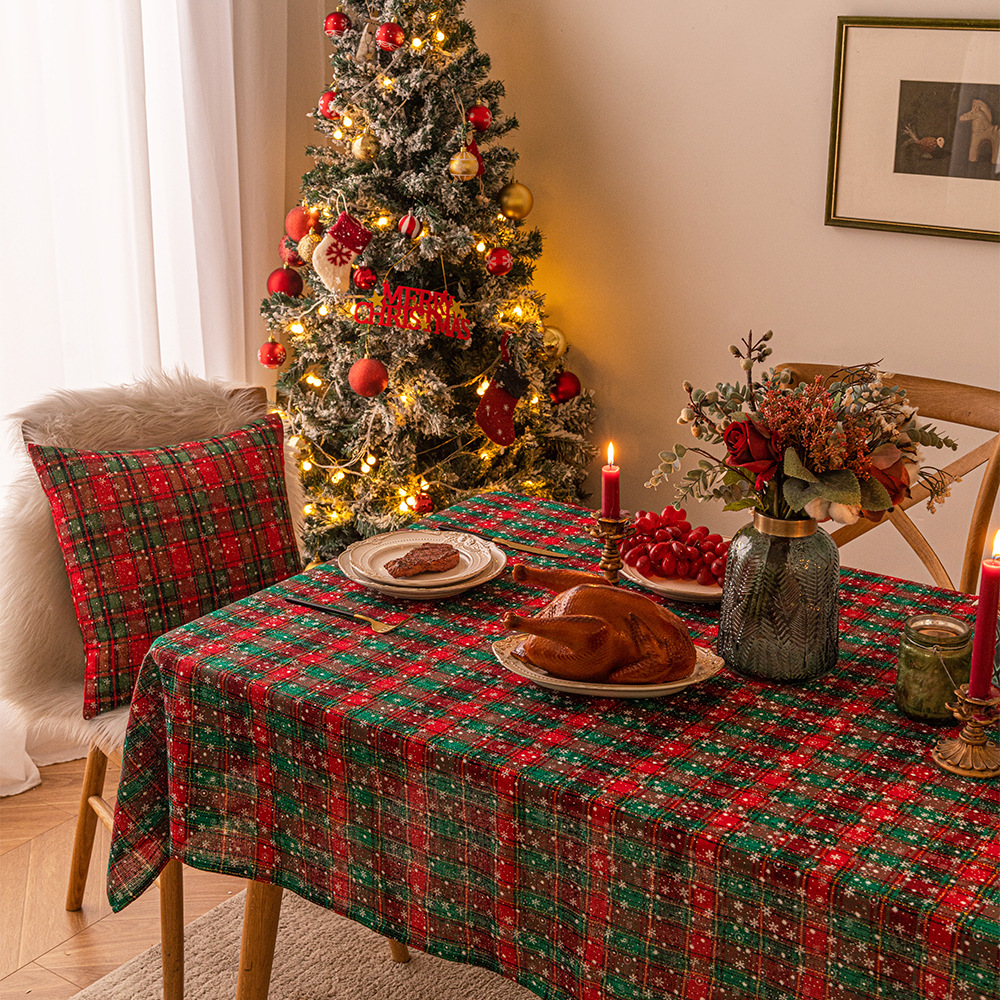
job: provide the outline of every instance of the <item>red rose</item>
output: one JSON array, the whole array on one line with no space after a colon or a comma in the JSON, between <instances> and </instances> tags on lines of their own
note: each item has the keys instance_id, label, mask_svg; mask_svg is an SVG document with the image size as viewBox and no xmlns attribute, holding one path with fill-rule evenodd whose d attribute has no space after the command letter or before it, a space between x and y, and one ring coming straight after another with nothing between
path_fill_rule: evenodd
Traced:
<instances>
[{"instance_id":1,"label":"red rose","mask_svg":"<svg viewBox=\"0 0 1000 1000\"><path fill-rule=\"evenodd\" d=\"M779 464L780 458L775 452L772 446L769 433L748 419L731 423L724 431L723 438L728 454L726 460L728 466L739 469L755 476L755 489L759 490L773 478Z\"/></svg>"},{"instance_id":2,"label":"red rose","mask_svg":"<svg viewBox=\"0 0 1000 1000\"><path fill-rule=\"evenodd\" d=\"M870 477L881 483L886 488L893 506L906 497L910 497L910 477L901 457L885 468L881 468L876 464L872 464L869 471ZM872 521L880 521L884 515L885 511L871 511L863 510L862 513L865 518Z\"/></svg>"}]
</instances>

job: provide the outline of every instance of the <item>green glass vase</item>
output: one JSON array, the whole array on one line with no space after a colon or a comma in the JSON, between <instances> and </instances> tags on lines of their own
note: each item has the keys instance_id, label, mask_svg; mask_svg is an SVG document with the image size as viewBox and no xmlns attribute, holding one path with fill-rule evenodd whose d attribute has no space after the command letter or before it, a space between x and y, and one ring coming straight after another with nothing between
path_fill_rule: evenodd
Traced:
<instances>
[{"instance_id":1,"label":"green glass vase","mask_svg":"<svg viewBox=\"0 0 1000 1000\"><path fill-rule=\"evenodd\" d=\"M782 520L755 513L753 522L738 530L729 547L719 623L717 650L731 669L747 677L785 683L802 683L820 676L836 664L839 644L839 554L831 537L812 520Z\"/></svg>"}]
</instances>

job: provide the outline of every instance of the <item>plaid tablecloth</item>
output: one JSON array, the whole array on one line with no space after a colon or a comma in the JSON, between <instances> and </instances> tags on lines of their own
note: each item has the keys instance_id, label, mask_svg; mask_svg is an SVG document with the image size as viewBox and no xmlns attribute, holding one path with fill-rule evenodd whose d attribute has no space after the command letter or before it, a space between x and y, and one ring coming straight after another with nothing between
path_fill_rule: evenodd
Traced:
<instances>
[{"instance_id":1,"label":"plaid tablecloth","mask_svg":"<svg viewBox=\"0 0 1000 1000\"><path fill-rule=\"evenodd\" d=\"M851 570L842 573L841 658L833 673L802 688L776 687L723 673L667 699L619 700L556 694L505 671L489 650L506 609L543 605L549 595L521 589L506 575L487 585L439 603L394 602L371 593L324 565L182 627L158 640L143 665L131 711L107 885L112 906L120 910L147 887L170 856L199 868L276 883L416 948L494 969L545 998L599 1000L798 998L940 998L996 1000L1000 989L1000 784L966 781L937 770L928 755L941 732L902 717L892 699L895 655L904 618L931 609L972 620L974 604L968 596ZM508 494L490 494L426 518L427 527L463 526L573 553L563 565L595 569L599 553L584 510ZM388 635L285 603L288 592L413 620ZM698 644L714 641L718 607L664 602L684 618Z\"/></svg>"}]
</instances>

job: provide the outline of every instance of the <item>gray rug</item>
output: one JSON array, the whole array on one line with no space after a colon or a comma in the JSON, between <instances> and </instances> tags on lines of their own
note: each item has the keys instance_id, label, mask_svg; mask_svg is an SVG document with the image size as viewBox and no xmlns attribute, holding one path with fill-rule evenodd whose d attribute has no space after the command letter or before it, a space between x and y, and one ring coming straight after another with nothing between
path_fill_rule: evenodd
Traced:
<instances>
[{"instance_id":1,"label":"gray rug","mask_svg":"<svg viewBox=\"0 0 1000 1000\"><path fill-rule=\"evenodd\" d=\"M451 962L411 949L411 962L399 965L390 960L388 943L375 932L286 891L283 895L276 950L268 1000L486 1000L538 1000L535 994L486 970ZM188 1000L231 1000L235 994L245 892L225 901L185 928L185 995ZM74 1000L161 1000L160 945L156 945L74 996Z\"/></svg>"}]
</instances>

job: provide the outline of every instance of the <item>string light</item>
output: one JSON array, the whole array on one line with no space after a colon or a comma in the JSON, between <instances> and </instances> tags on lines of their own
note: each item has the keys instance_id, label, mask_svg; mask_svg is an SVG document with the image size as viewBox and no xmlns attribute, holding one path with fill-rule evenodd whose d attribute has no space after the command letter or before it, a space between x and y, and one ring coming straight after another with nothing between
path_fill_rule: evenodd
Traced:
<instances>
[{"instance_id":1,"label":"string light","mask_svg":"<svg viewBox=\"0 0 1000 1000\"><path fill-rule=\"evenodd\" d=\"M345 473L342 471L337 471L332 478L332 483L338 483L342 481L345 477Z\"/></svg>"},{"instance_id":2,"label":"string light","mask_svg":"<svg viewBox=\"0 0 1000 1000\"><path fill-rule=\"evenodd\" d=\"M343 120L343 124L347 127L351 127L353 125L353 121L349 116L344 116L342 120Z\"/></svg>"},{"instance_id":3,"label":"string light","mask_svg":"<svg viewBox=\"0 0 1000 1000\"><path fill-rule=\"evenodd\" d=\"M420 49L423 44L423 40L420 38L414 38L411 43L411 44L414 49Z\"/></svg>"},{"instance_id":4,"label":"string light","mask_svg":"<svg viewBox=\"0 0 1000 1000\"><path fill-rule=\"evenodd\" d=\"M367 462L363 462L360 466L362 473L367 473L371 471L371 466Z\"/></svg>"},{"instance_id":5,"label":"string light","mask_svg":"<svg viewBox=\"0 0 1000 1000\"><path fill-rule=\"evenodd\" d=\"M343 139L344 135L341 129L337 128L333 133L333 137L337 140Z\"/></svg>"},{"instance_id":6,"label":"string light","mask_svg":"<svg viewBox=\"0 0 1000 1000\"><path fill-rule=\"evenodd\" d=\"M435 39L438 43L445 41L445 36L442 31L438 30L435 34Z\"/></svg>"},{"instance_id":7,"label":"string light","mask_svg":"<svg viewBox=\"0 0 1000 1000\"><path fill-rule=\"evenodd\" d=\"M382 81L382 85L387 89L392 89L394 85L394 79L386 77Z\"/></svg>"},{"instance_id":8,"label":"string light","mask_svg":"<svg viewBox=\"0 0 1000 1000\"><path fill-rule=\"evenodd\" d=\"M480 460L487 461L489 458L489 451L484 450L479 453Z\"/></svg>"},{"instance_id":9,"label":"string light","mask_svg":"<svg viewBox=\"0 0 1000 1000\"><path fill-rule=\"evenodd\" d=\"M485 242L481 241L476 245L476 249L479 253L483 253L486 249L486 245Z\"/></svg>"},{"instance_id":10,"label":"string light","mask_svg":"<svg viewBox=\"0 0 1000 1000\"><path fill-rule=\"evenodd\" d=\"M377 462L377 458L369 453L365 460L370 466L374 466Z\"/></svg>"},{"instance_id":11,"label":"string light","mask_svg":"<svg viewBox=\"0 0 1000 1000\"><path fill-rule=\"evenodd\" d=\"M302 509L304 515L309 516L313 515L316 509L313 503L307 503Z\"/></svg>"},{"instance_id":12,"label":"string light","mask_svg":"<svg viewBox=\"0 0 1000 1000\"><path fill-rule=\"evenodd\" d=\"M484 380L477 389L477 393L479 396L483 396L489 387L489 380Z\"/></svg>"},{"instance_id":13,"label":"string light","mask_svg":"<svg viewBox=\"0 0 1000 1000\"><path fill-rule=\"evenodd\" d=\"M288 326L289 331L294 334L300 334L304 333L305 328L301 322L296 320Z\"/></svg>"},{"instance_id":14,"label":"string light","mask_svg":"<svg viewBox=\"0 0 1000 1000\"><path fill-rule=\"evenodd\" d=\"M401 403L405 406L409 405L409 400L408 396L404 394L400 394L398 398Z\"/></svg>"},{"instance_id":15,"label":"string light","mask_svg":"<svg viewBox=\"0 0 1000 1000\"><path fill-rule=\"evenodd\" d=\"M302 461L301 468L303 472L307 472L311 470L313 466L312 462L307 459Z\"/></svg>"},{"instance_id":16,"label":"string light","mask_svg":"<svg viewBox=\"0 0 1000 1000\"><path fill-rule=\"evenodd\" d=\"M318 309L318 314L325 317L330 312L327 306L324 302Z\"/></svg>"},{"instance_id":17,"label":"string light","mask_svg":"<svg viewBox=\"0 0 1000 1000\"><path fill-rule=\"evenodd\" d=\"M400 513L408 513L409 509L405 501L401 501L398 508Z\"/></svg>"},{"instance_id":18,"label":"string light","mask_svg":"<svg viewBox=\"0 0 1000 1000\"><path fill-rule=\"evenodd\" d=\"M389 220L385 215L378 217L377 224L378 226L383 227L387 226L389 224Z\"/></svg>"},{"instance_id":19,"label":"string light","mask_svg":"<svg viewBox=\"0 0 1000 1000\"><path fill-rule=\"evenodd\" d=\"M416 498L411 495L406 497L405 504L411 508L415 508L416 504Z\"/></svg>"},{"instance_id":20,"label":"string light","mask_svg":"<svg viewBox=\"0 0 1000 1000\"><path fill-rule=\"evenodd\" d=\"M313 373L311 373L306 376L305 381L309 384L317 388L323 386L323 381Z\"/></svg>"},{"instance_id":21,"label":"string light","mask_svg":"<svg viewBox=\"0 0 1000 1000\"><path fill-rule=\"evenodd\" d=\"M289 442L288 442L291 447L297 447L301 440L301 439L298 435L294 435L289 438Z\"/></svg>"}]
</instances>

